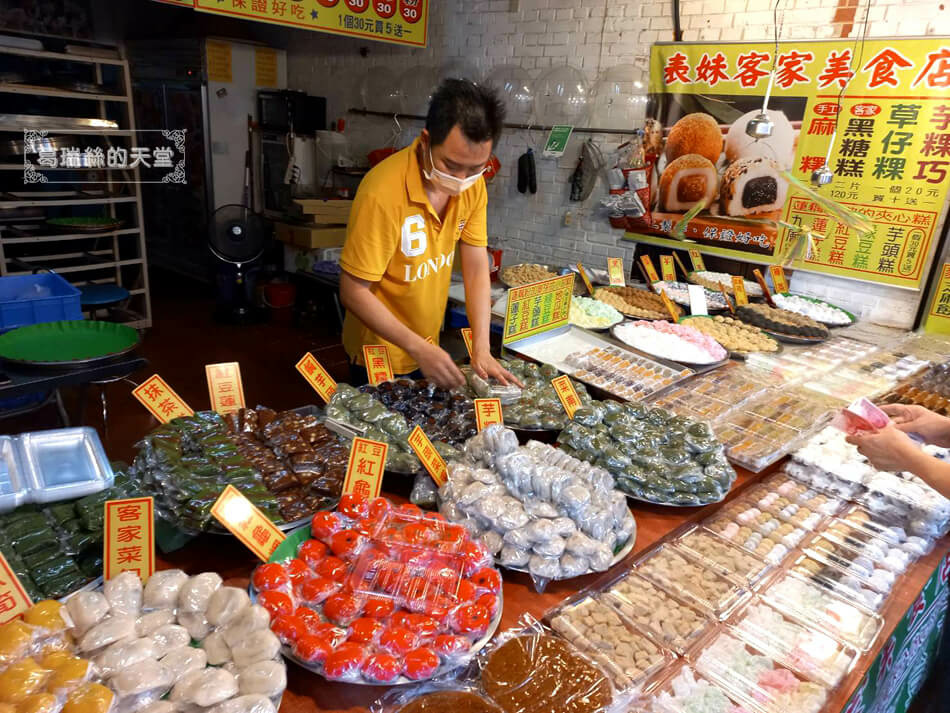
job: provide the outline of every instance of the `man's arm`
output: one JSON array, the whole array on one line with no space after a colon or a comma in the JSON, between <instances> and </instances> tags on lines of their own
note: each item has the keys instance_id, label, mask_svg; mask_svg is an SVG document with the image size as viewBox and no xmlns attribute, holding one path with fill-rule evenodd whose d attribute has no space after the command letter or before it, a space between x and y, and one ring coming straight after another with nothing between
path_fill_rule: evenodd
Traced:
<instances>
[{"instance_id":1,"label":"man's arm","mask_svg":"<svg viewBox=\"0 0 950 713\"><path fill-rule=\"evenodd\" d=\"M923 480L931 487L946 498L950 498L950 463L940 460L919 450L912 458L908 468L906 469Z\"/></svg>"},{"instance_id":2,"label":"man's arm","mask_svg":"<svg viewBox=\"0 0 950 713\"><path fill-rule=\"evenodd\" d=\"M426 376L440 386L451 388L464 384L464 376L446 352L440 348L427 342L396 318L371 290L372 282L357 277L341 271L340 294L343 305L371 330L388 341L401 347L418 363L420 368Z\"/></svg>"}]
</instances>

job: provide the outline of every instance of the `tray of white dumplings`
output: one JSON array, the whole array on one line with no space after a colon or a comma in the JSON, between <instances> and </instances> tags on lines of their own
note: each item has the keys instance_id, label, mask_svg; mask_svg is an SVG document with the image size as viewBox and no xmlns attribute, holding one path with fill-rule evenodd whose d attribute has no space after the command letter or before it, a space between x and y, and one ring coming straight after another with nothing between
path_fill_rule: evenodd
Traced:
<instances>
[{"instance_id":1,"label":"tray of white dumplings","mask_svg":"<svg viewBox=\"0 0 950 713\"><path fill-rule=\"evenodd\" d=\"M270 615L264 607L252 604L246 590L223 585L222 578L213 571L191 576L180 570L165 570L154 573L144 585L137 575L127 571L104 583L100 590L79 592L66 599L66 609L73 623L72 632L82 655L93 661L97 677L116 694L114 713L174 713L198 707L210 713L276 713L286 682L286 666L279 654L280 642L269 629Z\"/></svg>"}]
</instances>

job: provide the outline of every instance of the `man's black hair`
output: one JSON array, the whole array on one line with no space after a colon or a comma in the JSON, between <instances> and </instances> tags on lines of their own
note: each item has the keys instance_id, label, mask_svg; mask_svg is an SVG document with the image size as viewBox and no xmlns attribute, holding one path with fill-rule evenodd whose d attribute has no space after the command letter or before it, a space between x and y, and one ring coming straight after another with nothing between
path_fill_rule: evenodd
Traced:
<instances>
[{"instance_id":1,"label":"man's black hair","mask_svg":"<svg viewBox=\"0 0 950 713\"><path fill-rule=\"evenodd\" d=\"M506 112L505 106L494 89L467 80L455 79L445 79L433 95L428 110L426 125L433 147L443 143L454 126L458 125L466 138L473 143L481 143L490 140L496 145L500 137Z\"/></svg>"}]
</instances>

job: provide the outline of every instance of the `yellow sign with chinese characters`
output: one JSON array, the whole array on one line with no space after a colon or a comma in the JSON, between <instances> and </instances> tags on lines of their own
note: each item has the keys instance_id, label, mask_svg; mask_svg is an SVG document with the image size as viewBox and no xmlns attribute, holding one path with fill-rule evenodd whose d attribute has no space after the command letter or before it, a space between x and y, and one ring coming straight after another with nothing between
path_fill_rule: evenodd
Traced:
<instances>
[{"instance_id":1,"label":"yellow sign with chinese characters","mask_svg":"<svg viewBox=\"0 0 950 713\"><path fill-rule=\"evenodd\" d=\"M768 268L770 273L775 292L779 294L786 293L789 291L788 283L783 269L781 265L772 265Z\"/></svg>"},{"instance_id":2,"label":"yellow sign with chinese characters","mask_svg":"<svg viewBox=\"0 0 950 713\"><path fill-rule=\"evenodd\" d=\"M266 563L273 553L286 537L251 501L232 485L227 485L211 509L211 514L257 556Z\"/></svg>"},{"instance_id":3,"label":"yellow sign with chinese characters","mask_svg":"<svg viewBox=\"0 0 950 713\"><path fill-rule=\"evenodd\" d=\"M506 344L553 329L567 325L574 281L574 273L509 289L507 309L502 343Z\"/></svg>"},{"instance_id":4,"label":"yellow sign with chinese characters","mask_svg":"<svg viewBox=\"0 0 950 713\"><path fill-rule=\"evenodd\" d=\"M364 345L363 348L365 366L368 378L370 384L375 386L386 381L391 381L394 377L387 345Z\"/></svg>"},{"instance_id":5,"label":"yellow sign with chinese characters","mask_svg":"<svg viewBox=\"0 0 950 713\"><path fill-rule=\"evenodd\" d=\"M0 627L25 613L32 605L31 599L11 568L4 555L0 552L0 601L2 605L0 609Z\"/></svg>"},{"instance_id":6,"label":"yellow sign with chinese characters","mask_svg":"<svg viewBox=\"0 0 950 713\"><path fill-rule=\"evenodd\" d=\"M470 359L473 357L473 333L471 327L465 327L460 330L466 350Z\"/></svg>"},{"instance_id":7,"label":"yellow sign with chinese characters","mask_svg":"<svg viewBox=\"0 0 950 713\"><path fill-rule=\"evenodd\" d=\"M942 268L932 301L924 323L924 332L936 334L950 335L950 263L945 263Z\"/></svg>"},{"instance_id":8,"label":"yellow sign with chinese characters","mask_svg":"<svg viewBox=\"0 0 950 713\"><path fill-rule=\"evenodd\" d=\"M551 383L563 407L569 418L573 419L574 414L581 405L579 397L568 375L562 375L551 380Z\"/></svg>"},{"instance_id":9,"label":"yellow sign with chinese characters","mask_svg":"<svg viewBox=\"0 0 950 713\"><path fill-rule=\"evenodd\" d=\"M732 276L732 282L733 292L735 299L736 306L741 306L748 305L748 298L746 292L744 279L740 276Z\"/></svg>"},{"instance_id":10,"label":"yellow sign with chinese characters","mask_svg":"<svg viewBox=\"0 0 950 713\"><path fill-rule=\"evenodd\" d=\"M682 106L676 95L702 95L711 99L703 107L730 136L761 104L774 65L773 109L774 133L763 142L774 165L747 165L761 175L749 179L744 188L736 179L743 173L731 167L760 155L733 142L720 173L720 199L712 210L701 211L686 228L685 237L702 244L704 252L772 264L790 264L795 268L910 288L920 288L950 181L950 42L947 38L869 39L858 55L850 40L784 41L776 54L770 43L656 44L651 53L651 93L670 95L656 102L657 107ZM816 189L822 196L870 219L874 233L862 234L840 221L810 196L779 174L786 168L795 179L809 185L812 173L825 165L831 143L828 166L834 174L831 183ZM657 246L682 247L682 241L667 237L682 216L679 212L656 210L647 236L627 236ZM660 122L671 127L680 117L659 115ZM717 96L728 97L728 111L717 109ZM759 208L744 202L759 199Z\"/></svg>"},{"instance_id":11,"label":"yellow sign with chinese characters","mask_svg":"<svg viewBox=\"0 0 950 713\"><path fill-rule=\"evenodd\" d=\"M447 463L431 442L420 426L417 425L409 435L408 443L436 484L439 488L446 483L448 479Z\"/></svg>"},{"instance_id":12,"label":"yellow sign with chinese characters","mask_svg":"<svg viewBox=\"0 0 950 713\"><path fill-rule=\"evenodd\" d=\"M480 431L489 425L494 424L503 424L503 415L501 402L499 398L476 398L474 401L476 424L477 430Z\"/></svg>"},{"instance_id":13,"label":"yellow sign with chinese characters","mask_svg":"<svg viewBox=\"0 0 950 713\"><path fill-rule=\"evenodd\" d=\"M660 258L662 279L665 281L676 282L676 276L674 260L672 255L661 255Z\"/></svg>"},{"instance_id":14,"label":"yellow sign with chinese characters","mask_svg":"<svg viewBox=\"0 0 950 713\"><path fill-rule=\"evenodd\" d=\"M103 577L108 581L124 571L132 571L145 582L154 572L155 564L154 526L154 502L152 497L111 500L105 502L104 529Z\"/></svg>"},{"instance_id":15,"label":"yellow sign with chinese characters","mask_svg":"<svg viewBox=\"0 0 950 713\"><path fill-rule=\"evenodd\" d=\"M337 384L327 371L322 365L309 351L296 365L296 369L307 381L318 394L325 403L328 403L337 390Z\"/></svg>"},{"instance_id":16,"label":"yellow sign with chinese characters","mask_svg":"<svg viewBox=\"0 0 950 713\"><path fill-rule=\"evenodd\" d=\"M244 19L280 25L291 28L311 30L398 44L425 47L427 43L427 26L429 0L312 0L306 3L295 0L194 0L195 10Z\"/></svg>"},{"instance_id":17,"label":"yellow sign with chinese characters","mask_svg":"<svg viewBox=\"0 0 950 713\"><path fill-rule=\"evenodd\" d=\"M679 312L669 297L664 290L660 290L660 295L663 303L673 322L677 322L679 318Z\"/></svg>"},{"instance_id":18,"label":"yellow sign with chinese characters","mask_svg":"<svg viewBox=\"0 0 950 713\"><path fill-rule=\"evenodd\" d=\"M353 494L372 499L379 495L384 472L388 450L388 444L363 438L355 437L352 442L345 479L342 490L342 494Z\"/></svg>"},{"instance_id":19,"label":"yellow sign with chinese characters","mask_svg":"<svg viewBox=\"0 0 950 713\"><path fill-rule=\"evenodd\" d=\"M608 281L610 286L625 286L625 276L622 258L612 257L608 257L607 261Z\"/></svg>"},{"instance_id":20,"label":"yellow sign with chinese characters","mask_svg":"<svg viewBox=\"0 0 950 713\"><path fill-rule=\"evenodd\" d=\"M211 406L212 410L220 414L226 414L245 407L245 400L239 362L211 364L205 366Z\"/></svg>"},{"instance_id":21,"label":"yellow sign with chinese characters","mask_svg":"<svg viewBox=\"0 0 950 713\"><path fill-rule=\"evenodd\" d=\"M694 271L700 272L705 271L705 265L701 253L695 249L689 249L688 252L691 262Z\"/></svg>"},{"instance_id":22,"label":"yellow sign with chinese characters","mask_svg":"<svg viewBox=\"0 0 950 713\"><path fill-rule=\"evenodd\" d=\"M276 88L279 84L278 61L278 54L275 49L266 47L255 47L255 83L257 87Z\"/></svg>"},{"instance_id":23,"label":"yellow sign with chinese characters","mask_svg":"<svg viewBox=\"0 0 950 713\"><path fill-rule=\"evenodd\" d=\"M233 81L232 70L232 48L230 43L225 41L211 40L206 40L207 69L208 81L214 82L229 83Z\"/></svg>"},{"instance_id":24,"label":"yellow sign with chinese characters","mask_svg":"<svg viewBox=\"0 0 950 713\"><path fill-rule=\"evenodd\" d=\"M167 423L175 418L188 416L192 416L194 412L184 401L159 375L155 374L133 390L133 396L141 403L162 423Z\"/></svg>"},{"instance_id":25,"label":"yellow sign with chinese characters","mask_svg":"<svg viewBox=\"0 0 950 713\"><path fill-rule=\"evenodd\" d=\"M590 280L582 264L579 261L576 265L578 271L587 290L589 295L593 295L594 289Z\"/></svg>"}]
</instances>

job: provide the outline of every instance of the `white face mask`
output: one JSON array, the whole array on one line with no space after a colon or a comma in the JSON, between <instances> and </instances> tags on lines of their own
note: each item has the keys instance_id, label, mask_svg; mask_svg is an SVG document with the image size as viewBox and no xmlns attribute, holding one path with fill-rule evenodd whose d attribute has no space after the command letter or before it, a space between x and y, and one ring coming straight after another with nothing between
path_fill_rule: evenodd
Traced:
<instances>
[{"instance_id":1,"label":"white face mask","mask_svg":"<svg viewBox=\"0 0 950 713\"><path fill-rule=\"evenodd\" d=\"M428 156L432 167L431 171L426 170L423 165L423 173L426 179L430 181L442 190L451 195L456 196L474 186L481 177L485 170L484 168L476 174L463 179L454 176L441 171L436 168L433 161L430 146L428 150Z\"/></svg>"}]
</instances>

